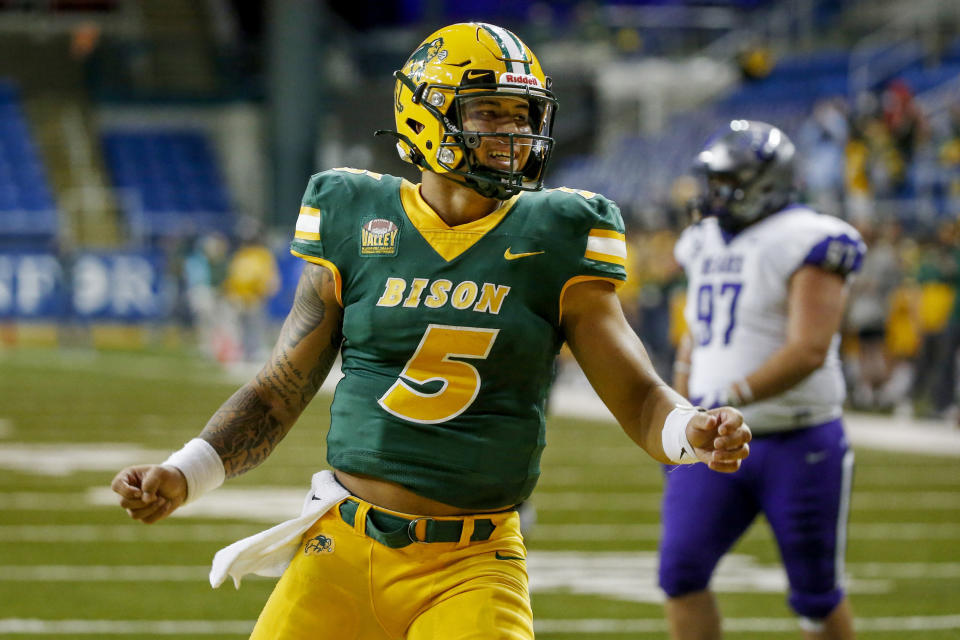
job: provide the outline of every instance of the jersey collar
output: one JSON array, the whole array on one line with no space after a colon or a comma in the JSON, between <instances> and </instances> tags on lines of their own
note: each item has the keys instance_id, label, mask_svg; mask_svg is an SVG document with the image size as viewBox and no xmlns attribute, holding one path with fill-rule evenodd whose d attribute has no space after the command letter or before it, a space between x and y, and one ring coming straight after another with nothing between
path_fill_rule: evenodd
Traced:
<instances>
[{"instance_id":1,"label":"jersey collar","mask_svg":"<svg viewBox=\"0 0 960 640\"><path fill-rule=\"evenodd\" d=\"M519 198L520 193L502 202L500 206L489 214L477 220L451 227L437 214L423 198L420 192L419 186L403 179L400 190L401 203L408 219L430 246L445 260L449 262L463 253L499 224Z\"/></svg>"}]
</instances>

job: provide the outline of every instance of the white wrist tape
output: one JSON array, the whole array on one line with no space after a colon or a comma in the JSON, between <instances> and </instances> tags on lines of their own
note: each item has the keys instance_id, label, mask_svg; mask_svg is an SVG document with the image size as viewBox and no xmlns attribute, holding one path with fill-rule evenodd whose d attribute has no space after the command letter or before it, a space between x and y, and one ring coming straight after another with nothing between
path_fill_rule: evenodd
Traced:
<instances>
[{"instance_id":1,"label":"white wrist tape","mask_svg":"<svg viewBox=\"0 0 960 640\"><path fill-rule=\"evenodd\" d=\"M172 454L161 464L172 466L180 470L186 478L187 486L187 497L184 504L194 501L204 494L219 487L225 481L225 471L221 458L213 447L206 441L200 438L194 438L177 451Z\"/></svg>"},{"instance_id":2,"label":"white wrist tape","mask_svg":"<svg viewBox=\"0 0 960 640\"><path fill-rule=\"evenodd\" d=\"M676 406L668 415L664 423L662 434L662 444L665 455L675 464L693 464L699 462L694 452L694 448L689 442L686 435L686 427L692 418L700 413L697 408Z\"/></svg>"}]
</instances>

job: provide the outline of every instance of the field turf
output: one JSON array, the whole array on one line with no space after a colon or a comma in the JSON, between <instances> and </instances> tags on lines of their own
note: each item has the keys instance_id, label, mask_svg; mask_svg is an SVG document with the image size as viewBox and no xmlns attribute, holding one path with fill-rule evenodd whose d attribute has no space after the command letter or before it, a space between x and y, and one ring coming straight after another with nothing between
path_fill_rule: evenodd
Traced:
<instances>
[{"instance_id":1,"label":"field turf","mask_svg":"<svg viewBox=\"0 0 960 640\"><path fill-rule=\"evenodd\" d=\"M265 466L203 499L190 513L149 527L133 522L114 504L107 488L115 471L128 463L157 461L197 433L207 418L238 384L213 364L174 352L98 352L23 349L0 351L0 638L242 638L247 634L274 582L249 577L238 592L228 585L212 591L205 577L216 549L295 513L313 472L323 467L329 397L319 396ZM542 480L533 500L538 520L527 537L537 637L544 640L664 638L665 634L655 581L660 469L613 424L556 417L550 420ZM960 639L960 460L948 457L905 455L858 449L847 561L851 596L861 639ZM758 523L736 548L715 579L730 638L800 638L783 596L784 577L765 524Z\"/></svg>"}]
</instances>

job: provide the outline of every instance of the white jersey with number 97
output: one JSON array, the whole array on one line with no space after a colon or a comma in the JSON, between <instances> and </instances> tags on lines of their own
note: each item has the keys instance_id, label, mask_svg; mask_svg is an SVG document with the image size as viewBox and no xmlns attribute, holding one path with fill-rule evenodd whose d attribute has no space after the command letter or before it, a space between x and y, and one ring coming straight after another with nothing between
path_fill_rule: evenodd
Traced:
<instances>
[{"instance_id":1,"label":"white jersey with number 97","mask_svg":"<svg viewBox=\"0 0 960 640\"><path fill-rule=\"evenodd\" d=\"M684 313L693 341L689 394L693 402L748 375L786 342L788 289L790 278L802 265L811 264L845 277L858 269L866 249L859 233L846 222L801 206L791 206L754 224L734 236L723 231L712 216L684 230L675 248L675 256L686 272L688 286ZM840 416L845 393L838 352L839 336L834 337L825 364L790 390L742 408L746 421L755 432L778 431L819 424Z\"/></svg>"}]
</instances>

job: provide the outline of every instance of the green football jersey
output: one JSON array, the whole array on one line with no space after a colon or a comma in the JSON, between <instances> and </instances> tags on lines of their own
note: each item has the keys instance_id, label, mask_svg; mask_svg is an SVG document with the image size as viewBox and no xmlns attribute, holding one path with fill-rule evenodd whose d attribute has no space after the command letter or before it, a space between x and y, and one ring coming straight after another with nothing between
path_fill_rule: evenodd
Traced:
<instances>
[{"instance_id":1,"label":"green football jersey","mask_svg":"<svg viewBox=\"0 0 960 640\"><path fill-rule=\"evenodd\" d=\"M342 379L335 390L328 441L328 461L333 467L398 483L417 494L465 509L489 509L518 503L528 497L538 480L540 456L545 444L545 408L556 356L564 340L561 325L563 291L572 283L595 278L620 284L625 280L626 247L622 220L616 205L599 195L566 189L520 193L480 220L450 228L421 198L418 186L396 177L351 169L334 169L313 176L305 193L291 252L333 270L343 311Z\"/></svg>"}]
</instances>

